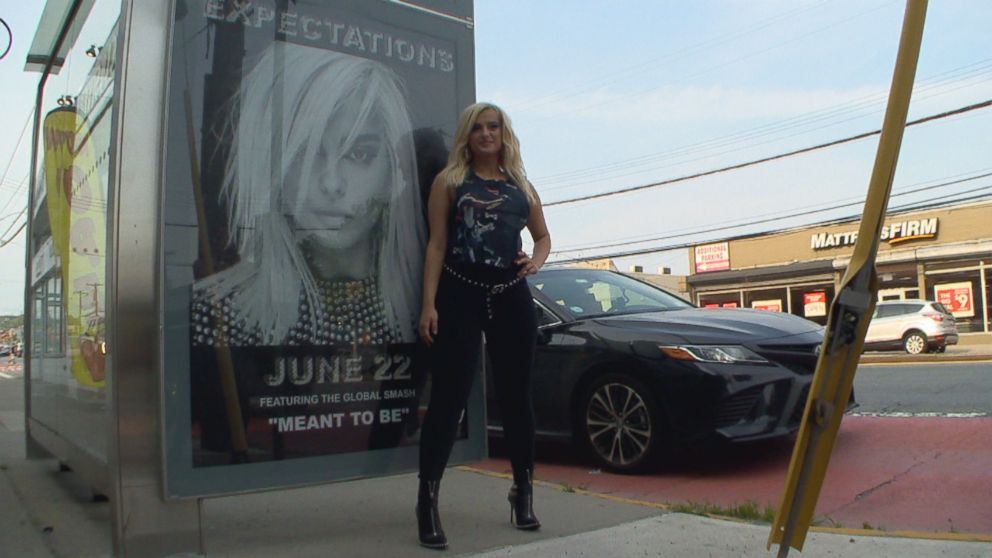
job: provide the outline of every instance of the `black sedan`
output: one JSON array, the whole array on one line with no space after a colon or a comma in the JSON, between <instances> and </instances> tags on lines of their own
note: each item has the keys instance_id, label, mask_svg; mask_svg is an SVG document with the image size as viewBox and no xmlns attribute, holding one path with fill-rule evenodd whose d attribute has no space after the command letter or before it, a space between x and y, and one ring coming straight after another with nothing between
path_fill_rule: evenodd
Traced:
<instances>
[{"instance_id":1,"label":"black sedan","mask_svg":"<svg viewBox=\"0 0 992 558\"><path fill-rule=\"evenodd\" d=\"M798 429L823 336L822 326L794 315L747 309L701 309L665 291L619 273L585 269L551 269L529 278L539 317L539 334L533 387L538 438L573 441L584 446L600 465L613 471L632 472L648 469L677 444L715 438L734 441L756 440L788 434ZM488 422L493 433L501 431L497 406L490 400Z\"/></svg>"}]
</instances>

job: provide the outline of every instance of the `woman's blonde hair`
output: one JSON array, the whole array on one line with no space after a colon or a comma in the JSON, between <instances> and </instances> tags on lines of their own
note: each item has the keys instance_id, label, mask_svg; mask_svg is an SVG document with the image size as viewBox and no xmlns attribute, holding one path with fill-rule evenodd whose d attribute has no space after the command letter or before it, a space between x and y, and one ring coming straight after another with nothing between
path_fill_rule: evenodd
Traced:
<instances>
[{"instance_id":1,"label":"woman's blonde hair","mask_svg":"<svg viewBox=\"0 0 992 558\"><path fill-rule=\"evenodd\" d=\"M523 190L531 204L535 203L537 197L533 187L527 178L520 151L519 141L513 130L510 118L501 108L492 103L480 102L469 106L463 110L459 119L453 146L445 167L438 175L444 185L453 188L462 182L471 167L472 155L469 145L469 137L480 114L486 110L495 110L501 122L502 147L499 159L500 168L507 174L511 181Z\"/></svg>"},{"instance_id":2,"label":"woman's blonde hair","mask_svg":"<svg viewBox=\"0 0 992 558\"><path fill-rule=\"evenodd\" d=\"M273 43L246 77L238 97L240 112L221 192L228 208L232 244L236 245L242 261L230 268L200 281L196 287L218 297L231 297L250 330L260 329L274 345L283 341L301 318L301 292L306 302L307 322L315 329L326 312L313 275L293 233L290 218L303 206L305 189L313 186L321 137L350 99L358 99L360 108L346 141L352 142L365 121L378 114L385 125L385 150L390 162L390 194L381 229L377 233L375 275L383 301L385 318L395 334L394 341L413 341L420 303L418 281L422 273L422 250L427 241L419 194L412 182L416 175L415 154L410 136L412 127L398 77L383 65L363 58L289 43ZM300 173L301 192L296 199L288 199L284 188L287 176L295 170ZM276 147L282 156L273 157Z\"/></svg>"}]
</instances>

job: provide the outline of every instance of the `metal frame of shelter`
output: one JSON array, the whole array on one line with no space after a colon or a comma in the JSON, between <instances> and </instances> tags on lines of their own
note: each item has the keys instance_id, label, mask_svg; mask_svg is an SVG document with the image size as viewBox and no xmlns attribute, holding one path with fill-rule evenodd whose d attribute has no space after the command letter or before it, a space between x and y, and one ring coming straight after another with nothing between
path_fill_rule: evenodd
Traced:
<instances>
[{"instance_id":1,"label":"metal frame of shelter","mask_svg":"<svg viewBox=\"0 0 992 558\"><path fill-rule=\"evenodd\" d=\"M106 432L106 449L95 454L59 426L64 423L39 418L42 411L35 376L47 370L55 370L61 400L73 397L72 359L80 352L64 331L58 333L62 349L53 368L45 369L41 354L32 354L32 339L47 332L32 330L32 318L39 318L36 289L42 274L59 277L58 248L29 242L26 258L25 397L26 435L29 457L54 456L77 472L96 492L108 495L111 503L114 555L150 557L203 552L200 495L194 491L205 482L192 482L185 494L168 491L169 477L203 472L174 471L166 427L171 410L166 387L166 331L168 324L164 254L166 240L163 225L169 116L175 86L170 80L176 21L192 4L207 12L252 4L225 0L48 0L25 69L41 71L34 124L33 177L29 199L28 238L33 240L48 226L48 211L37 207L58 194L50 188L45 193L44 158L38 147L46 142L43 116L49 109L44 85L66 60L95 4L120 7L119 18L105 47L90 47L87 56L98 57L102 48L112 79L112 91L104 91L109 145L100 163L107 170L105 247L105 306L96 317L105 317L105 380L93 381L97 437ZM380 10L395 29L452 44L465 69L448 75L447 105L439 107L453 124L460 107L475 100L472 0L379 0L375 3L353 0L301 3L316 10L333 9L338 14L360 13L364 22L377 21L371 11ZM386 448L369 460L374 466L330 475L324 472L337 455L310 457L308 468L286 461L272 460L262 468L238 464L214 469L239 467L240 488L230 483L203 495L229 494L410 471L416 446L406 446L398 465L391 465ZM481 382L470 399L467 441L459 440L452 462L475 460L485 456L485 416ZM278 474L282 467L292 468L287 485ZM271 477L265 482L252 482L252 476L266 473ZM70 254L63 252L60 265L68 265ZM83 313L84 297L79 298L79 320ZM278 0L271 6L287 6L286 1Z\"/></svg>"}]
</instances>

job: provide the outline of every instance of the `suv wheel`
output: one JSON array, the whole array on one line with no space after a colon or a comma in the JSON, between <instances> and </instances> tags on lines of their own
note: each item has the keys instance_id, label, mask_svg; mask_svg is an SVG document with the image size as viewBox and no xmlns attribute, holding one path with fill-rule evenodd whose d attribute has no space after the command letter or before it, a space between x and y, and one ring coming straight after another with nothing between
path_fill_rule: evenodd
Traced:
<instances>
[{"instance_id":1,"label":"suv wheel","mask_svg":"<svg viewBox=\"0 0 992 558\"><path fill-rule=\"evenodd\" d=\"M906 334L903 339L903 346L906 352L910 354L920 354L926 351L927 345L927 338L922 332L916 331L911 331Z\"/></svg>"}]
</instances>

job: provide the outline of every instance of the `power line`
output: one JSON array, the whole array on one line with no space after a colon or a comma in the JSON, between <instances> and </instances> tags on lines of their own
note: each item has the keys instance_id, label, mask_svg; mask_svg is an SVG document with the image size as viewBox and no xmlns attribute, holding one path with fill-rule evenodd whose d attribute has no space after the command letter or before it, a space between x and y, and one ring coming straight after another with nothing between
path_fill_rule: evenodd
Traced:
<instances>
[{"instance_id":1,"label":"power line","mask_svg":"<svg viewBox=\"0 0 992 558\"><path fill-rule=\"evenodd\" d=\"M34 109L32 108L28 114L17 141L5 168L2 176L0 176L0 182L5 181L8 173L22 141L23 141L24 136L34 114Z\"/></svg>"},{"instance_id":2,"label":"power line","mask_svg":"<svg viewBox=\"0 0 992 558\"><path fill-rule=\"evenodd\" d=\"M12 235L12 236L5 240L0 241L0 249L6 246L14 240L15 240L21 231L26 227L27 221L23 221L20 226Z\"/></svg>"},{"instance_id":3,"label":"power line","mask_svg":"<svg viewBox=\"0 0 992 558\"><path fill-rule=\"evenodd\" d=\"M764 143L781 140L811 131L833 126L880 111L888 93L884 89L840 104L720 137L713 138L658 153L649 154L586 168L561 172L536 178L534 182L541 184L544 192L573 188L585 183L594 182L597 178L619 170L628 171L633 167L642 166L687 154L696 154L791 130L800 129L810 124L827 122L826 125L775 138ZM914 90L914 99L923 99L946 94L975 84L974 80L992 70L992 57L931 76L927 82L919 84ZM736 148L705 155L681 163L691 162L706 157L721 156L742 149ZM616 178L653 170L646 168L642 170L612 176ZM962 80L971 80L950 89L946 88L947 84L960 82ZM567 184L555 187L547 185L562 182ZM989 80L985 78L977 83ZM754 143L746 147L755 147ZM835 117L843 117L840 121Z\"/></svg>"},{"instance_id":4,"label":"power line","mask_svg":"<svg viewBox=\"0 0 992 558\"><path fill-rule=\"evenodd\" d=\"M662 246L658 246L634 250L551 260L546 263L550 265L555 265L607 258L620 258L689 248L694 246L732 240L737 240L785 232L813 226L824 226L855 221L861 217L859 213L824 222L761 231L737 236L712 238ZM924 202L889 208L890 211L897 211L904 212L918 210L933 209L966 202L987 200L992 199L992 194L984 193L964 198L946 199L934 202ZM992 184L974 189L964 193L992 190Z\"/></svg>"},{"instance_id":5,"label":"power line","mask_svg":"<svg viewBox=\"0 0 992 558\"><path fill-rule=\"evenodd\" d=\"M864 203L863 197L854 201L837 204L821 208L804 210L783 215L779 213L767 217L736 224L725 225L650 238L638 239L555 250L556 254L576 252L633 245L638 244L726 230L799 217L850 207ZM892 197L899 197L951 186L992 176L992 171L974 176L906 190L892 194ZM975 191L967 190L950 195L959 195Z\"/></svg>"},{"instance_id":6,"label":"power line","mask_svg":"<svg viewBox=\"0 0 992 558\"><path fill-rule=\"evenodd\" d=\"M686 181L693 179L719 174L818 150L867 138L882 133L880 129L836 140L742 163L731 165L652 183L594 194L545 203L543 207L551 207L625 194ZM940 119L992 106L992 99L907 122L906 127L913 126Z\"/></svg>"}]
</instances>

